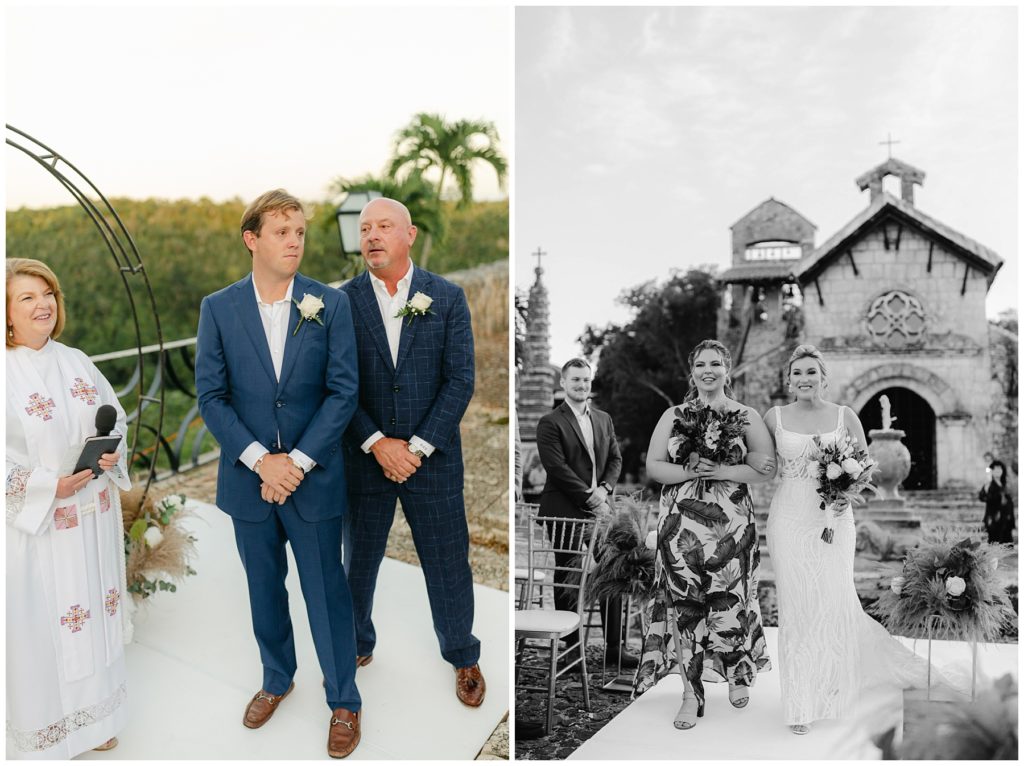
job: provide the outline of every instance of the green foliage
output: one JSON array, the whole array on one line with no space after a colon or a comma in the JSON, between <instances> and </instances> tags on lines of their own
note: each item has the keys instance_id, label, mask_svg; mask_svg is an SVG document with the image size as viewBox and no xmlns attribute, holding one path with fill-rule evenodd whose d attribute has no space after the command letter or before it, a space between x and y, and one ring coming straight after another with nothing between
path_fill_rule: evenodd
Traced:
<instances>
[{"instance_id":1,"label":"green foliage","mask_svg":"<svg viewBox=\"0 0 1024 766\"><path fill-rule=\"evenodd\" d=\"M674 271L668 281L660 285L653 281L625 290L618 301L634 310L633 318L624 325L610 324L603 328L588 325L579 339L586 357L599 359L593 390L596 404L610 413L614 420L623 456L623 472L638 473L652 432L665 409L684 400L689 374L687 355L696 344L706 338L715 338L719 298L711 270L692 269L684 273Z\"/></svg>"},{"instance_id":2,"label":"green foliage","mask_svg":"<svg viewBox=\"0 0 1024 766\"><path fill-rule=\"evenodd\" d=\"M434 248L429 268L436 273L445 274L500 260L507 260L509 256L509 203L507 199L502 201L478 202L462 207L449 202L443 203L443 209L448 219L448 232L443 244Z\"/></svg>"},{"instance_id":3,"label":"green foliage","mask_svg":"<svg viewBox=\"0 0 1024 766\"><path fill-rule=\"evenodd\" d=\"M449 177L454 178L458 203L463 206L469 204L473 198L472 167L478 163L486 163L495 171L500 185L504 184L507 173L507 160L498 148L499 138L494 123L482 120L457 120L449 123L442 114L418 113L411 122L396 134L392 158L386 174L395 179L402 173L419 174L431 169L438 170L437 197L443 197L445 184Z\"/></svg>"},{"instance_id":4,"label":"green foliage","mask_svg":"<svg viewBox=\"0 0 1024 766\"><path fill-rule=\"evenodd\" d=\"M145 532L149 525L147 518L140 518L133 523L128 533L128 537L130 541L137 542L141 541Z\"/></svg>"}]
</instances>

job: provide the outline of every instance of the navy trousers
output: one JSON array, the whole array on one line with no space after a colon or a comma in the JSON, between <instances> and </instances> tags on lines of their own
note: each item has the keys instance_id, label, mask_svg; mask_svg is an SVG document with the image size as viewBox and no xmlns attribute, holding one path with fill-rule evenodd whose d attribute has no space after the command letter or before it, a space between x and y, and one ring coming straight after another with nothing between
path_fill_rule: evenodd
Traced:
<instances>
[{"instance_id":1,"label":"navy trousers","mask_svg":"<svg viewBox=\"0 0 1024 766\"><path fill-rule=\"evenodd\" d=\"M301 520L290 500L283 505L277 505L266 520L254 523L233 519L236 542L247 578L253 627L264 669L263 688L271 694L283 694L289 687L297 667L285 579L288 569L285 542L291 542L315 647L326 684L326 701L331 710L341 707L354 711L360 710L361 699L355 683L356 651L352 601L339 551L342 533L342 517L312 523Z\"/></svg>"},{"instance_id":2,"label":"navy trousers","mask_svg":"<svg viewBox=\"0 0 1024 766\"><path fill-rule=\"evenodd\" d=\"M345 569L352 592L358 655L372 655L376 640L372 611L376 581L399 498L409 524L426 583L434 628L443 658L456 667L467 667L479 662L480 642L472 633L474 614L473 580L469 560L469 538L462 492L442 497L408 491L396 484L394 490L382 494L350 495L344 533Z\"/></svg>"}]
</instances>

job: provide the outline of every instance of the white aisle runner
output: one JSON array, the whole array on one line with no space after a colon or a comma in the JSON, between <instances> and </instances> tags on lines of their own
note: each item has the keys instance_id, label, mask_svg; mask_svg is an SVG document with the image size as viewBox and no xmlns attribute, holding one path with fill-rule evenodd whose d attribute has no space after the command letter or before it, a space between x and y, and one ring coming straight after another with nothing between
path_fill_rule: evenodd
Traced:
<instances>
[{"instance_id":1,"label":"white aisle runner","mask_svg":"<svg viewBox=\"0 0 1024 766\"><path fill-rule=\"evenodd\" d=\"M175 594L157 593L135 616L135 640L127 649L130 721L114 751L82 754L85 759L327 759L326 744L330 718L294 561L289 550L288 588L298 661L295 688L269 722L257 730L246 729L240 722L246 705L263 680L257 646L252 634L246 585L229 518L213 506L189 501L196 514L187 522L198 539L197 575L187 578ZM356 673L364 710L362 740L352 759L473 759L508 709L508 595L503 591L475 585L476 608L474 633L482 642L481 667L488 685L485 703L478 709L466 708L455 696L454 671L439 655L421 569L387 558L380 569L374 616L379 638L373 663Z\"/></svg>"},{"instance_id":2,"label":"white aisle runner","mask_svg":"<svg viewBox=\"0 0 1024 766\"><path fill-rule=\"evenodd\" d=\"M631 704L570 756L575 759L636 761L662 759L736 759L740 760L877 759L880 752L871 744L863 719L816 722L808 735L794 735L783 723L778 665L778 628L765 628L768 652L776 669L759 675L747 708L738 710L729 705L727 684L705 683L707 698L705 715L692 730L676 730L672 723L681 702L682 684L678 674L671 674ZM979 664L984 674L993 679L1010 672L1017 676L1017 644L991 644L979 648ZM861 709L902 728L902 693L874 691L863 699ZM952 663L970 669L970 646L956 642L933 642L933 662L939 667ZM924 656L927 651L926 641L899 640ZM979 679L979 689L985 686Z\"/></svg>"}]
</instances>

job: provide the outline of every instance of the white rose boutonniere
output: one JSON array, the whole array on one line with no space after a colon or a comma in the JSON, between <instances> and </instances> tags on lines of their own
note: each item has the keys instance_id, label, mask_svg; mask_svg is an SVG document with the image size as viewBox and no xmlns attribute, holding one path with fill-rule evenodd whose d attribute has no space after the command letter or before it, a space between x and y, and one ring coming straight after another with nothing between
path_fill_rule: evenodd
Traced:
<instances>
[{"instance_id":1,"label":"white rose boutonniere","mask_svg":"<svg viewBox=\"0 0 1024 766\"><path fill-rule=\"evenodd\" d=\"M409 317L408 321L410 325L415 318L420 316L424 316L429 313L434 313L430 308L433 302L433 298L421 292L417 292L398 312L395 317Z\"/></svg>"},{"instance_id":2,"label":"white rose boutonniere","mask_svg":"<svg viewBox=\"0 0 1024 766\"><path fill-rule=\"evenodd\" d=\"M300 319L293 332L295 336L304 321L314 321L323 326L323 322L319 315L325 306L321 296L319 297L306 293L300 301L293 300L300 313Z\"/></svg>"}]
</instances>

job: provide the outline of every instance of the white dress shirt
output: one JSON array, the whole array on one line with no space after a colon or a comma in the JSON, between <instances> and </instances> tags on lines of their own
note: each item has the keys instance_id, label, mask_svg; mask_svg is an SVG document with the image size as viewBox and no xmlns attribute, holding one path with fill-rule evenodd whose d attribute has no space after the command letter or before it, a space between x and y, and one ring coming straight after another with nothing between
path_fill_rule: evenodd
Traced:
<instances>
[{"instance_id":1,"label":"white dress shirt","mask_svg":"<svg viewBox=\"0 0 1024 766\"><path fill-rule=\"evenodd\" d=\"M407 319L397 314L408 302L414 267L411 260L406 274L397 282L397 289L394 295L390 294L384 281L374 276L372 272L368 272L369 277L383 321L393 365L397 366L402 324ZM410 448L422 451L428 458L435 449L432 445L414 435L409 441ZM377 431L365 440L361 447L365 453L369 453L372 445L384 437L383 432Z\"/></svg>"},{"instance_id":2,"label":"white dress shirt","mask_svg":"<svg viewBox=\"0 0 1024 766\"><path fill-rule=\"evenodd\" d=\"M592 462L592 479L590 489L595 490L597 486L596 459L594 444L594 433L590 410L589 406L589 402L584 404L579 410L574 402L567 400L571 410L575 416L584 438L584 443Z\"/></svg>"},{"instance_id":3,"label":"white dress shirt","mask_svg":"<svg viewBox=\"0 0 1024 766\"><path fill-rule=\"evenodd\" d=\"M289 282L284 298L273 303L265 303L261 298L254 278L253 285L260 316L270 352L276 378L280 380L285 344L288 338L288 327L294 280ZM239 460L252 470L259 459L269 453L268 449L257 441L253 441L241 454ZM290 458L306 472L312 469L317 463L296 448L289 453ZM280 445L280 435L277 441Z\"/></svg>"}]
</instances>

